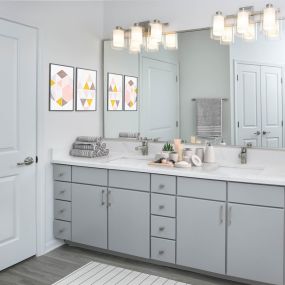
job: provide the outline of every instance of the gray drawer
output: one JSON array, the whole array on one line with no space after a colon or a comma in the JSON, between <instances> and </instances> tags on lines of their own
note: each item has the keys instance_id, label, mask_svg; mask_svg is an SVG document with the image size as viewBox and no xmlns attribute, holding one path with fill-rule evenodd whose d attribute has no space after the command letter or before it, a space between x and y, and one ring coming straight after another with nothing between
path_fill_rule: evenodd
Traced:
<instances>
[{"instance_id":1,"label":"gray drawer","mask_svg":"<svg viewBox=\"0 0 285 285\"><path fill-rule=\"evenodd\" d=\"M109 173L109 187L120 188L136 190L145 191L150 191L150 174L135 172L124 171L110 170Z\"/></svg>"},{"instance_id":2,"label":"gray drawer","mask_svg":"<svg viewBox=\"0 0 285 285\"><path fill-rule=\"evenodd\" d=\"M59 200L55 200L54 205L54 215L55 219L57 219L67 221L71 221L71 202L63 201Z\"/></svg>"},{"instance_id":3,"label":"gray drawer","mask_svg":"<svg viewBox=\"0 0 285 285\"><path fill-rule=\"evenodd\" d=\"M175 176L171 176L161 175L152 174L151 177L151 191L153 192L167 194L171 194L175 195L176 193L176 178Z\"/></svg>"},{"instance_id":4,"label":"gray drawer","mask_svg":"<svg viewBox=\"0 0 285 285\"><path fill-rule=\"evenodd\" d=\"M66 240L71 240L71 224L70 222L62 221L55 220L54 223L54 234L55 238Z\"/></svg>"},{"instance_id":5,"label":"gray drawer","mask_svg":"<svg viewBox=\"0 0 285 285\"><path fill-rule=\"evenodd\" d=\"M92 168L82 167L77 167L73 166L72 169L72 182L86 184L102 186L107 186L107 170L105 169Z\"/></svg>"},{"instance_id":6,"label":"gray drawer","mask_svg":"<svg viewBox=\"0 0 285 285\"><path fill-rule=\"evenodd\" d=\"M67 182L54 181L54 198L60 200L71 201L71 183Z\"/></svg>"},{"instance_id":7,"label":"gray drawer","mask_svg":"<svg viewBox=\"0 0 285 285\"><path fill-rule=\"evenodd\" d=\"M164 238L171 239L175 240L176 236L176 222L175 218L173 218L157 216L152 215L151 218L151 235L155 237L159 237Z\"/></svg>"},{"instance_id":8,"label":"gray drawer","mask_svg":"<svg viewBox=\"0 0 285 285\"><path fill-rule=\"evenodd\" d=\"M181 195L182 196L198 198L214 200L218 200L225 201L226 199L226 182L220 181L210 180L191 178L178 177L177 182L177 195Z\"/></svg>"},{"instance_id":9,"label":"gray drawer","mask_svg":"<svg viewBox=\"0 0 285 285\"><path fill-rule=\"evenodd\" d=\"M54 180L63 181L71 182L71 166L65 165L55 164L53 167L53 174Z\"/></svg>"},{"instance_id":10,"label":"gray drawer","mask_svg":"<svg viewBox=\"0 0 285 285\"><path fill-rule=\"evenodd\" d=\"M228 198L229 202L233 202L247 204L266 206L279 207L284 208L284 187L254 184L238 183L228 183Z\"/></svg>"},{"instance_id":11,"label":"gray drawer","mask_svg":"<svg viewBox=\"0 0 285 285\"><path fill-rule=\"evenodd\" d=\"M152 192L151 197L151 213L157 215L163 216L174 217L176 216L176 198L175 196L171 196L159 194L153 194Z\"/></svg>"},{"instance_id":12,"label":"gray drawer","mask_svg":"<svg viewBox=\"0 0 285 285\"><path fill-rule=\"evenodd\" d=\"M169 263L175 263L175 241L162 239L158 238L151 238L151 259L157 260Z\"/></svg>"}]
</instances>

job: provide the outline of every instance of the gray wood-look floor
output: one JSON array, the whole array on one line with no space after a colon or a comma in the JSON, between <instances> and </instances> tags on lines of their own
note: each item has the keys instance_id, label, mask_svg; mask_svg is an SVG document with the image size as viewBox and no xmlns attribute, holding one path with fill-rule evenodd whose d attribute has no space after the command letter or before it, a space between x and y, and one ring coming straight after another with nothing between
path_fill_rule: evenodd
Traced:
<instances>
[{"instance_id":1,"label":"gray wood-look floor","mask_svg":"<svg viewBox=\"0 0 285 285\"><path fill-rule=\"evenodd\" d=\"M109 255L75 247L65 245L47 254L40 257L33 257L14 266L0 272L0 285L49 285L59 280L87 263L91 261L95 261L134 270L167 278L195 285L238 285L239 283L208 277L198 274L151 264L139 261L135 261L128 259Z\"/></svg>"}]
</instances>

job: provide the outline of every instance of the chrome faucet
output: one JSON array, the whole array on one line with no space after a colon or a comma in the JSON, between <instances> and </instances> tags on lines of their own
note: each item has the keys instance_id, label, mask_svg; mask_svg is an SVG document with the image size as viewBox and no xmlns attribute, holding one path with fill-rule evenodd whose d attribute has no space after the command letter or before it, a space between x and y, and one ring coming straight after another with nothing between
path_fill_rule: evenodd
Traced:
<instances>
[{"instance_id":1,"label":"chrome faucet","mask_svg":"<svg viewBox=\"0 0 285 285\"><path fill-rule=\"evenodd\" d=\"M246 164L247 162L247 147L241 147L241 151L239 155L240 160L241 162L241 164Z\"/></svg>"},{"instance_id":2,"label":"chrome faucet","mask_svg":"<svg viewBox=\"0 0 285 285\"><path fill-rule=\"evenodd\" d=\"M144 138L140 140L142 144L141 146L138 146L134 149L137 150L141 150L143 156L144 154L145 156L148 155L149 150L148 139L146 138Z\"/></svg>"}]
</instances>

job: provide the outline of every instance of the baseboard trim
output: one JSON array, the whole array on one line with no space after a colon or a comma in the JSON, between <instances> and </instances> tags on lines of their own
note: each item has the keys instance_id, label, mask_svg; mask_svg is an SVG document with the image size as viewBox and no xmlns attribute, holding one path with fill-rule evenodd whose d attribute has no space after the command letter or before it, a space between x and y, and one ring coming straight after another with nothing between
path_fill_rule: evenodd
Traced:
<instances>
[{"instance_id":1,"label":"baseboard trim","mask_svg":"<svg viewBox=\"0 0 285 285\"><path fill-rule=\"evenodd\" d=\"M41 255L46 254L51 251L63 245L64 243L65 242L55 239L53 239L46 243L45 248L45 250L43 254Z\"/></svg>"}]
</instances>

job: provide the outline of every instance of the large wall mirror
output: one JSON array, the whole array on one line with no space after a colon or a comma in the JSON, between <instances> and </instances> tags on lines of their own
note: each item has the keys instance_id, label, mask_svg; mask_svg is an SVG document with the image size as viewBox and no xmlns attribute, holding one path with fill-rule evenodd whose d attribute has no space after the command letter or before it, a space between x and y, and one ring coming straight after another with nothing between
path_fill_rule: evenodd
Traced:
<instances>
[{"instance_id":1,"label":"large wall mirror","mask_svg":"<svg viewBox=\"0 0 285 285\"><path fill-rule=\"evenodd\" d=\"M284 87L282 83L282 78L285 74L285 30L279 40L268 40L260 33L255 42L246 42L238 38L233 45L222 45L218 42L211 39L209 29L178 33L178 50L172 51L161 50L153 53L143 51L139 54L131 54L126 50L113 50L110 41L104 41L104 137L109 138L127 137L140 132L141 137L156 138L163 142L179 137L188 142L194 137L198 140L212 140L217 144L222 141L229 145L245 145L249 144L254 147L277 148L285 148L285 135L283 123L285 116ZM112 93L107 88L110 74L122 75L122 107L117 110L110 110L108 106ZM126 76L138 78L138 88L137 105L135 110L124 109Z\"/></svg>"}]
</instances>

